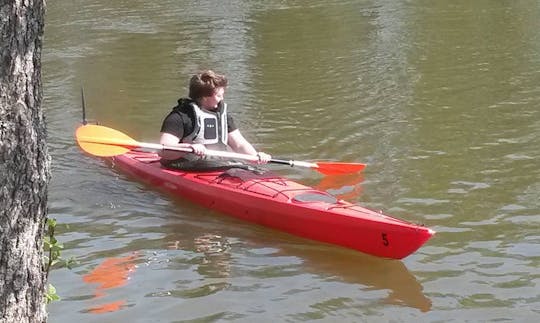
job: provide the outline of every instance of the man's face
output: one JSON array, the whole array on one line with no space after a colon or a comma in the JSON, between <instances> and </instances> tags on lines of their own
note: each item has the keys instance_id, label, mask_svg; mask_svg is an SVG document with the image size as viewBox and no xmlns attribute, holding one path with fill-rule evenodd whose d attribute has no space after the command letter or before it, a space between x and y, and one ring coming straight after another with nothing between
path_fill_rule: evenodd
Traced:
<instances>
[{"instance_id":1,"label":"man's face","mask_svg":"<svg viewBox=\"0 0 540 323\"><path fill-rule=\"evenodd\" d=\"M212 109L216 108L219 102L221 102L224 98L225 88L221 87L218 87L214 92L212 96L204 97L202 98L201 103L202 107L208 109Z\"/></svg>"}]
</instances>

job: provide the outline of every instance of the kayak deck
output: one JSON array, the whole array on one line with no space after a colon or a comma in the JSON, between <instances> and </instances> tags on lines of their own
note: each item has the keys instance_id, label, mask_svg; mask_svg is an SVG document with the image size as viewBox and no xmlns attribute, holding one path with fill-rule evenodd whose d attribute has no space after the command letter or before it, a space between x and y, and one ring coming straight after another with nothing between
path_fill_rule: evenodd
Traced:
<instances>
[{"instance_id":1,"label":"kayak deck","mask_svg":"<svg viewBox=\"0 0 540 323\"><path fill-rule=\"evenodd\" d=\"M276 229L309 239L337 245L380 257L398 259L406 257L422 246L435 232L429 228L385 215L358 205L337 199L329 194L279 176L267 175L257 175L247 170L235 169L228 171L194 172L166 169L162 167L156 154L141 152L130 152L111 158L115 167L141 181L174 195L188 199L198 204L247 221Z\"/></svg>"}]
</instances>

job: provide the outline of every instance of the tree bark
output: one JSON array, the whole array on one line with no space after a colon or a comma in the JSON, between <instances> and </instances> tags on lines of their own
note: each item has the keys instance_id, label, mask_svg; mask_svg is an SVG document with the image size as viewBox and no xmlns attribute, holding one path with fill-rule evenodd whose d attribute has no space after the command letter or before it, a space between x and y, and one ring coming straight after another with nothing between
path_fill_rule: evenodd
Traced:
<instances>
[{"instance_id":1,"label":"tree bark","mask_svg":"<svg viewBox=\"0 0 540 323\"><path fill-rule=\"evenodd\" d=\"M0 322L45 322L47 318L44 299L46 279L43 269L43 236L45 222L47 215L47 191L50 174L50 162L46 144L46 128L42 111L41 54L44 26L45 0L0 0Z\"/></svg>"}]
</instances>

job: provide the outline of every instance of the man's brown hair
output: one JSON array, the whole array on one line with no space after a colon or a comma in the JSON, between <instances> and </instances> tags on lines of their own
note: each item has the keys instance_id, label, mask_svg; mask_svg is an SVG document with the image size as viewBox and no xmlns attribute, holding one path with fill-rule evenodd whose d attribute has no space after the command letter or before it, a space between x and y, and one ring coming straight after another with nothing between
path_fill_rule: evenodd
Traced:
<instances>
[{"instance_id":1,"label":"man's brown hair","mask_svg":"<svg viewBox=\"0 0 540 323\"><path fill-rule=\"evenodd\" d=\"M206 70L194 75L193 76L190 81L189 88L189 97L194 100L197 101L203 97L212 96L217 88L222 87L226 87L228 83L227 78L223 75L214 72L210 70Z\"/></svg>"}]
</instances>

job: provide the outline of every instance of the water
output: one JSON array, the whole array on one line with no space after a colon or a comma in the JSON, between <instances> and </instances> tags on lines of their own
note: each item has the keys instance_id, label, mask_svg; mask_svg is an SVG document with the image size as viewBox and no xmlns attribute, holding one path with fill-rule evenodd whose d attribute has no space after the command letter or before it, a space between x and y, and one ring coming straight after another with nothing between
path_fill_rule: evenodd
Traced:
<instances>
[{"instance_id":1,"label":"water","mask_svg":"<svg viewBox=\"0 0 540 323\"><path fill-rule=\"evenodd\" d=\"M49 1L48 5L43 66L46 113L53 170L49 199L49 214L60 222L59 238L65 245L64 257L76 257L80 262L73 270L57 269L50 277L63 299L49 306L50 322L311 321L367 322L376 321L411 322L515 321L534 322L540 318L540 166L540 33L540 7L537 2L451 1L309 1L112 1ZM111 169L106 163L81 153L74 141L74 131L81 119L80 88L84 85L88 118L120 130L141 141L156 142L161 121L178 97L185 95L189 75L204 67L226 73L230 81L226 99L245 137L265 152L301 160L337 160L369 163L363 175L326 178L311 170L273 167L279 173L347 199L414 222L422 222L439 232L423 248L402 261L382 260L241 222L153 190Z\"/></svg>"}]
</instances>

